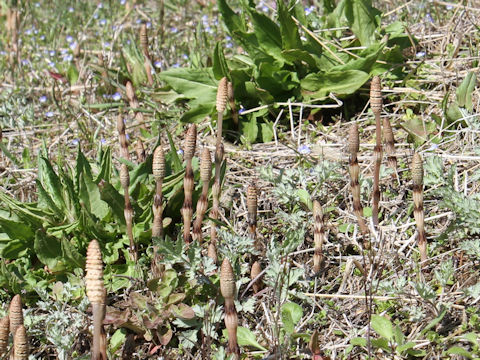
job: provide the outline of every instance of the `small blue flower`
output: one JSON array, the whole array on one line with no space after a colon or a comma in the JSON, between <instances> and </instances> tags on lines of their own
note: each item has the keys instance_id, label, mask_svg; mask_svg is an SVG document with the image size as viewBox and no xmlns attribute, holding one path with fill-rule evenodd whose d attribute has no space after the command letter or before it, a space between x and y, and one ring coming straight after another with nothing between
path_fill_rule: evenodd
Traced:
<instances>
[{"instance_id":1,"label":"small blue flower","mask_svg":"<svg viewBox=\"0 0 480 360\"><path fill-rule=\"evenodd\" d=\"M178 156L179 155L183 155L184 151L183 150L179 148L177 151Z\"/></svg>"},{"instance_id":2,"label":"small blue flower","mask_svg":"<svg viewBox=\"0 0 480 360\"><path fill-rule=\"evenodd\" d=\"M73 7L69 7L68 11L71 13L73 13L75 11Z\"/></svg>"},{"instance_id":3,"label":"small blue flower","mask_svg":"<svg viewBox=\"0 0 480 360\"><path fill-rule=\"evenodd\" d=\"M162 62L157 60L157 61L154 62L154 67L157 68L161 68L162 66Z\"/></svg>"},{"instance_id":4,"label":"small blue flower","mask_svg":"<svg viewBox=\"0 0 480 360\"><path fill-rule=\"evenodd\" d=\"M24 58L21 62L22 65L25 66L26 66L30 63L29 60L25 59Z\"/></svg>"},{"instance_id":5,"label":"small blue flower","mask_svg":"<svg viewBox=\"0 0 480 360\"><path fill-rule=\"evenodd\" d=\"M49 53L49 54L51 57L55 56L56 52L54 50L50 50Z\"/></svg>"},{"instance_id":6,"label":"small blue flower","mask_svg":"<svg viewBox=\"0 0 480 360\"><path fill-rule=\"evenodd\" d=\"M98 19L99 15L96 11L93 15L94 20L95 19Z\"/></svg>"},{"instance_id":7,"label":"small blue flower","mask_svg":"<svg viewBox=\"0 0 480 360\"><path fill-rule=\"evenodd\" d=\"M453 8L453 6L451 5L447 5L446 8L448 10L452 10Z\"/></svg>"},{"instance_id":8,"label":"small blue flower","mask_svg":"<svg viewBox=\"0 0 480 360\"><path fill-rule=\"evenodd\" d=\"M33 31L34 34L37 35L39 31L38 30L34 28Z\"/></svg>"},{"instance_id":9,"label":"small blue flower","mask_svg":"<svg viewBox=\"0 0 480 360\"><path fill-rule=\"evenodd\" d=\"M72 145L78 145L79 144L79 140L77 139L73 139L75 140L72 140L71 144L72 142Z\"/></svg>"},{"instance_id":10,"label":"small blue flower","mask_svg":"<svg viewBox=\"0 0 480 360\"><path fill-rule=\"evenodd\" d=\"M66 37L66 41L69 43L72 43L74 40L72 36L71 35L67 35Z\"/></svg>"},{"instance_id":11,"label":"small blue flower","mask_svg":"<svg viewBox=\"0 0 480 360\"><path fill-rule=\"evenodd\" d=\"M432 145L426 150L429 151L433 151L438 149L438 144L432 143Z\"/></svg>"},{"instance_id":12,"label":"small blue flower","mask_svg":"<svg viewBox=\"0 0 480 360\"><path fill-rule=\"evenodd\" d=\"M229 42L227 42L226 47L227 48L232 48L233 47L233 43Z\"/></svg>"},{"instance_id":13,"label":"small blue flower","mask_svg":"<svg viewBox=\"0 0 480 360\"><path fill-rule=\"evenodd\" d=\"M171 66L174 68L179 68L180 66L180 64L179 63L175 63Z\"/></svg>"},{"instance_id":14,"label":"small blue flower","mask_svg":"<svg viewBox=\"0 0 480 360\"><path fill-rule=\"evenodd\" d=\"M42 35L38 38L42 41L46 40L45 39L45 36L43 35Z\"/></svg>"},{"instance_id":15,"label":"small blue flower","mask_svg":"<svg viewBox=\"0 0 480 360\"><path fill-rule=\"evenodd\" d=\"M73 60L73 55L71 54L67 54L63 57L63 61L65 62L69 62Z\"/></svg>"},{"instance_id":16,"label":"small blue flower","mask_svg":"<svg viewBox=\"0 0 480 360\"><path fill-rule=\"evenodd\" d=\"M120 4L123 5L127 4L126 3L126 0L120 0Z\"/></svg>"},{"instance_id":17,"label":"small blue flower","mask_svg":"<svg viewBox=\"0 0 480 360\"><path fill-rule=\"evenodd\" d=\"M103 45L105 48L109 48L111 46L110 42L104 42Z\"/></svg>"},{"instance_id":18,"label":"small blue flower","mask_svg":"<svg viewBox=\"0 0 480 360\"><path fill-rule=\"evenodd\" d=\"M188 60L189 58L190 57L186 54L183 54L182 57L184 60Z\"/></svg>"},{"instance_id":19,"label":"small blue flower","mask_svg":"<svg viewBox=\"0 0 480 360\"><path fill-rule=\"evenodd\" d=\"M153 68L151 68L150 71L151 75L155 75L156 73L155 69Z\"/></svg>"},{"instance_id":20,"label":"small blue flower","mask_svg":"<svg viewBox=\"0 0 480 360\"><path fill-rule=\"evenodd\" d=\"M7 53L6 51L0 51L0 55L4 56L8 54Z\"/></svg>"},{"instance_id":21,"label":"small blue flower","mask_svg":"<svg viewBox=\"0 0 480 360\"><path fill-rule=\"evenodd\" d=\"M304 144L298 147L298 152L303 155L307 155L311 153L311 150L309 146Z\"/></svg>"},{"instance_id":22,"label":"small blue flower","mask_svg":"<svg viewBox=\"0 0 480 360\"><path fill-rule=\"evenodd\" d=\"M141 19L137 19L136 22L136 24L141 24L142 22L142 20Z\"/></svg>"},{"instance_id":23,"label":"small blue flower","mask_svg":"<svg viewBox=\"0 0 480 360\"><path fill-rule=\"evenodd\" d=\"M48 60L47 61L47 65L52 68L56 67L55 66L55 63Z\"/></svg>"},{"instance_id":24,"label":"small blue flower","mask_svg":"<svg viewBox=\"0 0 480 360\"><path fill-rule=\"evenodd\" d=\"M310 15L314 10L314 7L312 6L308 7L307 7L304 9L305 13L306 16Z\"/></svg>"},{"instance_id":25,"label":"small blue flower","mask_svg":"<svg viewBox=\"0 0 480 360\"><path fill-rule=\"evenodd\" d=\"M39 100L40 103L45 103L47 100L47 96L44 95L40 97Z\"/></svg>"},{"instance_id":26,"label":"small blue flower","mask_svg":"<svg viewBox=\"0 0 480 360\"><path fill-rule=\"evenodd\" d=\"M420 58L425 56L427 54L423 51L418 52L416 53L416 57Z\"/></svg>"},{"instance_id":27,"label":"small blue flower","mask_svg":"<svg viewBox=\"0 0 480 360\"><path fill-rule=\"evenodd\" d=\"M126 42L127 45L130 45L131 44L131 40L129 39L127 39Z\"/></svg>"},{"instance_id":28,"label":"small blue flower","mask_svg":"<svg viewBox=\"0 0 480 360\"><path fill-rule=\"evenodd\" d=\"M26 35L31 35L32 34L32 30L31 29L27 29L25 32Z\"/></svg>"},{"instance_id":29,"label":"small blue flower","mask_svg":"<svg viewBox=\"0 0 480 360\"><path fill-rule=\"evenodd\" d=\"M263 12L268 12L269 10L270 9L266 6L263 6L262 9Z\"/></svg>"},{"instance_id":30,"label":"small blue flower","mask_svg":"<svg viewBox=\"0 0 480 360\"><path fill-rule=\"evenodd\" d=\"M430 13L427 13L425 17L425 20L431 23L434 23L434 21Z\"/></svg>"},{"instance_id":31,"label":"small blue flower","mask_svg":"<svg viewBox=\"0 0 480 360\"><path fill-rule=\"evenodd\" d=\"M104 99L108 99L112 98L112 95L107 94L103 94L102 96Z\"/></svg>"},{"instance_id":32,"label":"small blue flower","mask_svg":"<svg viewBox=\"0 0 480 360\"><path fill-rule=\"evenodd\" d=\"M149 29L151 28L152 24L151 22L147 22L146 24L146 28Z\"/></svg>"},{"instance_id":33,"label":"small blue flower","mask_svg":"<svg viewBox=\"0 0 480 360\"><path fill-rule=\"evenodd\" d=\"M121 100L122 97L120 93L118 92L116 92L112 95L112 99L115 101L117 101Z\"/></svg>"},{"instance_id":34,"label":"small blue flower","mask_svg":"<svg viewBox=\"0 0 480 360\"><path fill-rule=\"evenodd\" d=\"M77 43L76 42L72 42L69 44L69 48L72 50L73 50L77 47Z\"/></svg>"},{"instance_id":35,"label":"small blue flower","mask_svg":"<svg viewBox=\"0 0 480 360\"><path fill-rule=\"evenodd\" d=\"M225 40L230 41L233 39L229 36L227 36L226 35Z\"/></svg>"},{"instance_id":36,"label":"small blue flower","mask_svg":"<svg viewBox=\"0 0 480 360\"><path fill-rule=\"evenodd\" d=\"M48 118L50 118L54 116L54 113L52 111L48 111L50 112L45 113L45 116Z\"/></svg>"},{"instance_id":37,"label":"small blue flower","mask_svg":"<svg viewBox=\"0 0 480 360\"><path fill-rule=\"evenodd\" d=\"M126 133L126 139L129 140L130 140L130 137L128 133Z\"/></svg>"},{"instance_id":38,"label":"small blue flower","mask_svg":"<svg viewBox=\"0 0 480 360\"><path fill-rule=\"evenodd\" d=\"M103 3L101 2L99 3L98 4L97 8L100 9L104 8L103 7Z\"/></svg>"},{"instance_id":39,"label":"small blue flower","mask_svg":"<svg viewBox=\"0 0 480 360\"><path fill-rule=\"evenodd\" d=\"M178 32L178 29L175 27L171 27L170 31L174 34Z\"/></svg>"},{"instance_id":40,"label":"small blue flower","mask_svg":"<svg viewBox=\"0 0 480 360\"><path fill-rule=\"evenodd\" d=\"M107 20L105 19L101 19L99 22L100 25L103 26L107 23Z\"/></svg>"},{"instance_id":41,"label":"small blue flower","mask_svg":"<svg viewBox=\"0 0 480 360\"><path fill-rule=\"evenodd\" d=\"M245 111L245 110L241 104L240 107L240 108L238 112L239 115L243 114Z\"/></svg>"},{"instance_id":42,"label":"small blue flower","mask_svg":"<svg viewBox=\"0 0 480 360\"><path fill-rule=\"evenodd\" d=\"M101 144L105 145L107 142L105 138L101 138Z\"/></svg>"},{"instance_id":43,"label":"small blue flower","mask_svg":"<svg viewBox=\"0 0 480 360\"><path fill-rule=\"evenodd\" d=\"M35 4L35 8L36 6L37 8L41 6L39 2L36 2Z\"/></svg>"}]
</instances>

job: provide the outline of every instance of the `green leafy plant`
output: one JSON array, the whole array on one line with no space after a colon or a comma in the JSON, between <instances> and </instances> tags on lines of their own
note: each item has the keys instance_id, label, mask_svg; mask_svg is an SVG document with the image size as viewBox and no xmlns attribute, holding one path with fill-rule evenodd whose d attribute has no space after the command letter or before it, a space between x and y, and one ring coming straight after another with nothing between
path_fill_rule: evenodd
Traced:
<instances>
[{"instance_id":1,"label":"green leafy plant","mask_svg":"<svg viewBox=\"0 0 480 360\"><path fill-rule=\"evenodd\" d=\"M257 10L254 2L239 1L240 12L235 12L225 0L220 0L218 4L222 19L231 37L242 47L243 53L226 57L222 43L217 43L213 56L212 68L181 68L165 70L160 76L174 91L184 96L188 101L189 109L182 117L182 121L196 121L213 113L215 89L220 78L227 77L233 84L235 99L247 108L287 101L311 103L331 103L330 92L342 97L353 94L373 75L381 73L404 61L401 50L411 45L401 23L381 28L380 14L368 0L341 0L337 6L326 7L324 16L305 16L302 4L291 1L288 5L283 1L276 1L275 19ZM250 142L260 138L264 141L270 141L273 135L268 117L269 112L276 115L277 111L273 108L269 110L264 109L257 113L250 113L242 122L240 131ZM347 26L356 36L355 40L341 41L339 45L333 45L333 41L343 36L340 31L315 32L322 28ZM391 76L400 77L402 72L394 71ZM346 50L346 48L360 46L360 50ZM388 35L388 41L380 40L383 35Z\"/></svg>"}]
</instances>

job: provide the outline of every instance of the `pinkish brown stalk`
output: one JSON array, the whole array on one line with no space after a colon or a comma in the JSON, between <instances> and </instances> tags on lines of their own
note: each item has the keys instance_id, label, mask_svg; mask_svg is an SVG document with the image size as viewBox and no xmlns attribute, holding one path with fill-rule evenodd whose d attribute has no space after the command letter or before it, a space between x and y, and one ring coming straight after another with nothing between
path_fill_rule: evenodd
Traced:
<instances>
[{"instance_id":1,"label":"pinkish brown stalk","mask_svg":"<svg viewBox=\"0 0 480 360\"><path fill-rule=\"evenodd\" d=\"M380 117L382 109L381 82L379 77L375 76L372 80L370 94L370 106L375 116L376 126L376 144L374 148L374 172L373 191L372 214L372 219L375 226L378 226L379 222L379 212L380 190L379 186L380 170L382 159L382 133Z\"/></svg>"},{"instance_id":2,"label":"pinkish brown stalk","mask_svg":"<svg viewBox=\"0 0 480 360\"><path fill-rule=\"evenodd\" d=\"M193 239L202 242L202 224L206 211L208 207L208 194L209 186L211 175L211 171L212 165L210 151L206 148L204 148L201 158L200 171L200 175L202 182L202 192L200 197L197 203L196 218L193 227Z\"/></svg>"}]
</instances>

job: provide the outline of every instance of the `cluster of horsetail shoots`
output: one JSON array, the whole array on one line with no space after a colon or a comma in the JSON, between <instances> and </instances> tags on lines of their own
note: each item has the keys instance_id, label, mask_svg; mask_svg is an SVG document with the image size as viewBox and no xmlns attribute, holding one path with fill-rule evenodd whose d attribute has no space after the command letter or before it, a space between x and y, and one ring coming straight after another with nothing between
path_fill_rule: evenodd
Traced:
<instances>
[{"instance_id":1,"label":"cluster of horsetail shoots","mask_svg":"<svg viewBox=\"0 0 480 360\"><path fill-rule=\"evenodd\" d=\"M230 262L226 257L221 264L220 281L220 289L225 301L224 310L225 308L225 315L224 320L228 335L228 339L227 354L233 354L237 360L240 356L240 351L237 340L238 315L235 306L234 299L236 291L236 287L233 270Z\"/></svg>"},{"instance_id":2,"label":"cluster of horsetail shoots","mask_svg":"<svg viewBox=\"0 0 480 360\"><path fill-rule=\"evenodd\" d=\"M148 82L150 86L153 86L154 82L152 72L152 67L151 63L152 63L149 51L149 44L148 39L147 28L146 24L142 24L140 28L139 36L140 38L140 44L144 57L144 65L147 77Z\"/></svg>"},{"instance_id":3,"label":"cluster of horsetail shoots","mask_svg":"<svg viewBox=\"0 0 480 360\"><path fill-rule=\"evenodd\" d=\"M193 227L193 239L202 242L202 224L204 216L208 207L208 192L211 175L212 166L211 157L210 151L205 147L202 152L201 158L200 171L200 176L202 183L202 192L200 197L197 203L196 214L196 218Z\"/></svg>"},{"instance_id":4,"label":"cluster of horsetail shoots","mask_svg":"<svg viewBox=\"0 0 480 360\"><path fill-rule=\"evenodd\" d=\"M121 114L117 117L117 129L119 138L120 152L120 157L125 159L130 160L130 156L128 148L128 142L125 129L126 129L124 120Z\"/></svg>"},{"instance_id":5,"label":"cluster of horsetail shoots","mask_svg":"<svg viewBox=\"0 0 480 360\"><path fill-rule=\"evenodd\" d=\"M382 163L382 143L381 114L383 104L381 92L381 82L379 77L376 76L372 79L370 91L370 106L375 117L376 127L376 144L374 148L374 169L373 190L372 213L372 219L375 226L378 226L379 222L378 215L379 211L380 191L379 184L381 161Z\"/></svg>"},{"instance_id":6,"label":"cluster of horsetail shoots","mask_svg":"<svg viewBox=\"0 0 480 360\"><path fill-rule=\"evenodd\" d=\"M186 167L184 179L184 192L185 196L183 206L181 210L184 225L183 234L183 238L186 243L191 243L191 233L190 231L193 214L193 199L194 179L194 175L192 165L192 159L195 152L197 131L195 123L188 128L185 140L184 152L184 156L186 163Z\"/></svg>"},{"instance_id":7,"label":"cluster of horsetail shoots","mask_svg":"<svg viewBox=\"0 0 480 360\"><path fill-rule=\"evenodd\" d=\"M359 177L360 168L359 167L358 160L359 142L358 125L355 123L350 126L348 137L349 162L350 182L350 186L352 194L353 200L353 205L354 213L357 218L361 233L364 235L368 233L368 228L363 217L363 208L361 203Z\"/></svg>"},{"instance_id":8,"label":"cluster of horsetail shoots","mask_svg":"<svg viewBox=\"0 0 480 360\"><path fill-rule=\"evenodd\" d=\"M411 167L413 183L414 216L416 223L418 235L418 244L420 255L421 261L423 262L427 260L427 248L426 235L424 225L423 193L423 162L422 158L419 153L414 153L412 160Z\"/></svg>"},{"instance_id":9,"label":"cluster of horsetail shoots","mask_svg":"<svg viewBox=\"0 0 480 360\"><path fill-rule=\"evenodd\" d=\"M313 270L315 274L319 273L323 266L324 261L323 250L323 246L325 234L323 219L323 211L320 203L318 200L314 200L313 205L314 229L314 245Z\"/></svg>"},{"instance_id":10,"label":"cluster of horsetail shoots","mask_svg":"<svg viewBox=\"0 0 480 360\"><path fill-rule=\"evenodd\" d=\"M127 165L122 163L120 170L120 180L122 187L124 191L124 202L125 200L124 212L125 222L126 220L127 233L129 240L130 245L129 249L131 260L137 262L137 253L133 235L133 210L130 199L129 192L130 178L128 169Z\"/></svg>"},{"instance_id":11,"label":"cluster of horsetail shoots","mask_svg":"<svg viewBox=\"0 0 480 360\"><path fill-rule=\"evenodd\" d=\"M92 306L94 332L93 333L92 360L106 360L106 335L103 326L103 322L105 317L106 307L106 291L104 286L103 273L103 264L100 247L97 240L92 240L87 248L86 265L86 273L85 280L87 296Z\"/></svg>"},{"instance_id":12,"label":"cluster of horsetail shoots","mask_svg":"<svg viewBox=\"0 0 480 360\"><path fill-rule=\"evenodd\" d=\"M135 110L135 115L136 125L139 125L142 129L146 129L144 116L142 112L138 110L140 105L139 104L137 97L136 97L134 88L131 82L129 81L128 80L125 86L126 90L126 95L129 102L130 107Z\"/></svg>"}]
</instances>

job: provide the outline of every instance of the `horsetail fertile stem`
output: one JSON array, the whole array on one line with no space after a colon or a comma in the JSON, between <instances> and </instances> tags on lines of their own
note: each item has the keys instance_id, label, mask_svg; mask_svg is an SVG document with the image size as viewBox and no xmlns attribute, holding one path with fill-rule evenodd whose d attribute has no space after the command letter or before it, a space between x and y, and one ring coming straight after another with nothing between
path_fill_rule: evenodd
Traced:
<instances>
[{"instance_id":1,"label":"horsetail fertile stem","mask_svg":"<svg viewBox=\"0 0 480 360\"><path fill-rule=\"evenodd\" d=\"M208 192L211 175L212 166L211 157L210 151L205 147L202 152L201 158L200 171L200 175L202 183L202 192L200 197L197 203L196 214L196 218L193 227L193 239L202 242L202 224L204 216L208 207Z\"/></svg>"},{"instance_id":2,"label":"horsetail fertile stem","mask_svg":"<svg viewBox=\"0 0 480 360\"><path fill-rule=\"evenodd\" d=\"M194 179L194 175L192 165L192 159L195 152L197 131L195 124L191 124L186 134L184 150L184 156L186 163L186 169L184 179L184 202L181 211L183 218L184 225L183 234L183 239L188 244L191 240L191 235L190 230L193 214L193 199Z\"/></svg>"},{"instance_id":3,"label":"horsetail fertile stem","mask_svg":"<svg viewBox=\"0 0 480 360\"><path fill-rule=\"evenodd\" d=\"M139 32L140 42L141 47L144 57L144 65L147 76L148 82L150 86L153 86L154 82L152 72L151 58L149 52L149 46L148 39L147 28L146 24L142 24L140 28L140 34Z\"/></svg>"},{"instance_id":4,"label":"horsetail fertile stem","mask_svg":"<svg viewBox=\"0 0 480 360\"><path fill-rule=\"evenodd\" d=\"M135 148L137 155L137 161L138 163L142 163L145 162L146 157L145 150L143 143L139 138L136 142L136 146Z\"/></svg>"},{"instance_id":5,"label":"horsetail fertile stem","mask_svg":"<svg viewBox=\"0 0 480 360\"><path fill-rule=\"evenodd\" d=\"M221 141L222 135L223 115L224 111L225 113L228 94L228 81L226 77L223 77L219 82L217 90L216 105L216 109L218 114L217 127L217 144L216 142L217 148Z\"/></svg>"},{"instance_id":6,"label":"horsetail fertile stem","mask_svg":"<svg viewBox=\"0 0 480 360\"><path fill-rule=\"evenodd\" d=\"M393 177L396 178L397 176L397 159L395 155L395 141L390 121L388 117L384 117L383 122L383 129L385 140L385 147L387 156L388 166L394 170Z\"/></svg>"},{"instance_id":7,"label":"horsetail fertile stem","mask_svg":"<svg viewBox=\"0 0 480 360\"><path fill-rule=\"evenodd\" d=\"M163 237L163 221L162 217L163 209L162 210L163 202L163 196L162 191L163 181L165 174L165 157L163 149L161 145L155 149L153 156L152 167L153 175L155 179L156 185L156 189L154 199L153 208L153 212L154 216L152 230L152 237Z\"/></svg>"},{"instance_id":8,"label":"horsetail fertile stem","mask_svg":"<svg viewBox=\"0 0 480 360\"><path fill-rule=\"evenodd\" d=\"M423 262L427 260L427 248L426 235L424 225L423 193L423 162L422 158L419 153L414 153L412 160L411 167L413 183L414 216L416 223L418 235L418 244L420 255L421 261Z\"/></svg>"},{"instance_id":9,"label":"horsetail fertile stem","mask_svg":"<svg viewBox=\"0 0 480 360\"><path fill-rule=\"evenodd\" d=\"M28 360L29 356L29 347L27 335L25 326L23 324L19 326L14 334L13 341L13 360Z\"/></svg>"},{"instance_id":10,"label":"horsetail fertile stem","mask_svg":"<svg viewBox=\"0 0 480 360\"><path fill-rule=\"evenodd\" d=\"M230 82L228 82L227 89L227 95L231 111L232 117L234 124L234 126L237 130L239 123L239 115L236 106L234 97L234 93L233 84Z\"/></svg>"},{"instance_id":11,"label":"horsetail fertile stem","mask_svg":"<svg viewBox=\"0 0 480 360\"><path fill-rule=\"evenodd\" d=\"M9 333L10 333L9 328L9 324L10 320L8 315L6 315L6 316L0 319L0 356L6 353L8 345Z\"/></svg>"},{"instance_id":12,"label":"horsetail fertile stem","mask_svg":"<svg viewBox=\"0 0 480 360\"><path fill-rule=\"evenodd\" d=\"M315 274L319 273L322 268L324 263L323 248L325 233L323 219L323 211L320 203L318 200L314 200L313 205L314 229L314 255L313 260L314 264L313 266L313 270Z\"/></svg>"},{"instance_id":13,"label":"horsetail fertile stem","mask_svg":"<svg viewBox=\"0 0 480 360\"><path fill-rule=\"evenodd\" d=\"M361 202L360 193L359 174L360 170L357 156L359 149L359 144L358 125L355 123L351 125L349 131L348 140L349 158L350 186L352 194L353 200L353 205L354 213L357 218L361 233L364 235L368 233L368 228L364 220L363 215L363 208Z\"/></svg>"},{"instance_id":14,"label":"horsetail fertile stem","mask_svg":"<svg viewBox=\"0 0 480 360\"><path fill-rule=\"evenodd\" d=\"M210 212L211 224L211 236L209 248L209 254L213 254L214 249L216 252L217 231L216 224L215 220L218 220L220 213L220 194L221 190L220 177L220 169L222 161L224 154L224 148L221 142L215 154L215 178L214 183L212 187L212 207ZM213 256L208 255L213 259Z\"/></svg>"},{"instance_id":15,"label":"horsetail fertile stem","mask_svg":"<svg viewBox=\"0 0 480 360\"><path fill-rule=\"evenodd\" d=\"M234 354L235 358L239 360L240 354L240 350L237 343L237 336L238 318L234 302L236 287L233 271L230 261L226 258L222 261L220 277L220 287L221 293L225 300L225 316L224 320L228 335L228 341L227 354Z\"/></svg>"},{"instance_id":16,"label":"horsetail fertile stem","mask_svg":"<svg viewBox=\"0 0 480 360\"><path fill-rule=\"evenodd\" d=\"M130 107L132 108L135 113L136 126L137 125L139 125L142 129L146 130L145 121L142 111L138 111L140 106L137 97L136 97L134 88L131 82L129 81L128 80L125 86L126 90L126 95L129 102Z\"/></svg>"},{"instance_id":17,"label":"horsetail fertile stem","mask_svg":"<svg viewBox=\"0 0 480 360\"><path fill-rule=\"evenodd\" d=\"M18 327L24 324L23 316L22 301L20 295L19 296L18 294L13 297L9 307L9 322L10 332L13 336L18 328Z\"/></svg>"},{"instance_id":18,"label":"horsetail fertile stem","mask_svg":"<svg viewBox=\"0 0 480 360\"><path fill-rule=\"evenodd\" d=\"M247 189L247 217L249 229L249 234L251 239L255 240L255 247L258 251L259 244L258 246L256 239L257 217L257 189L254 183L251 183Z\"/></svg>"},{"instance_id":19,"label":"horsetail fertile stem","mask_svg":"<svg viewBox=\"0 0 480 360\"><path fill-rule=\"evenodd\" d=\"M262 288L263 286L262 277L259 277L262 271L262 268L260 262L256 261L252 264L250 276L252 282L253 281L254 281L252 285L253 291L254 293L258 293Z\"/></svg>"},{"instance_id":20,"label":"horsetail fertile stem","mask_svg":"<svg viewBox=\"0 0 480 360\"><path fill-rule=\"evenodd\" d=\"M122 187L124 191L124 199L125 203L124 212L124 216L126 221L127 233L129 239L130 245L129 251L131 256L131 260L137 262L137 254L136 247L134 242L133 233L133 209L130 201L129 192L130 178L128 169L126 164L122 164L120 171L120 179Z\"/></svg>"},{"instance_id":21,"label":"horsetail fertile stem","mask_svg":"<svg viewBox=\"0 0 480 360\"><path fill-rule=\"evenodd\" d=\"M93 346L91 358L93 360L106 360L106 337L103 325L106 309L106 291L104 286L103 273L103 262L100 248L97 240L92 240L87 248L86 265L86 273L85 280L87 297L92 305L94 333L93 334Z\"/></svg>"},{"instance_id":22,"label":"horsetail fertile stem","mask_svg":"<svg viewBox=\"0 0 480 360\"><path fill-rule=\"evenodd\" d=\"M117 129L119 138L120 150L120 157L125 159L130 160L130 157L128 147L128 141L126 136L125 127L125 122L121 113L117 118Z\"/></svg>"},{"instance_id":23,"label":"horsetail fertile stem","mask_svg":"<svg viewBox=\"0 0 480 360\"><path fill-rule=\"evenodd\" d=\"M380 169L382 158L382 134L380 117L382 109L381 82L379 76L374 76L371 83L370 96L370 106L375 116L376 126L376 144L374 148L374 168L373 191L372 216L373 222L376 227L379 223L378 215L379 211L380 192L379 185Z\"/></svg>"}]
</instances>

